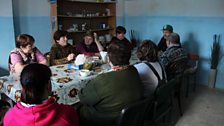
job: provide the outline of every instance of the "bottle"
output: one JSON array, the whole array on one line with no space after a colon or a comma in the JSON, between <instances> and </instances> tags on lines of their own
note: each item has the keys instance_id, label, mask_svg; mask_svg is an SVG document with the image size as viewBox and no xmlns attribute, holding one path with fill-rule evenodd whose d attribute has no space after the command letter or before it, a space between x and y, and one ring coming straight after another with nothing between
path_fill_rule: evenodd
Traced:
<instances>
[{"instance_id":1,"label":"bottle","mask_svg":"<svg viewBox=\"0 0 224 126\"><path fill-rule=\"evenodd\" d=\"M86 10L83 10L82 16L85 17L86 17Z\"/></svg>"},{"instance_id":2,"label":"bottle","mask_svg":"<svg viewBox=\"0 0 224 126\"><path fill-rule=\"evenodd\" d=\"M83 65L80 65L68 64L68 70L74 69L75 70L79 70L83 68Z\"/></svg>"}]
</instances>

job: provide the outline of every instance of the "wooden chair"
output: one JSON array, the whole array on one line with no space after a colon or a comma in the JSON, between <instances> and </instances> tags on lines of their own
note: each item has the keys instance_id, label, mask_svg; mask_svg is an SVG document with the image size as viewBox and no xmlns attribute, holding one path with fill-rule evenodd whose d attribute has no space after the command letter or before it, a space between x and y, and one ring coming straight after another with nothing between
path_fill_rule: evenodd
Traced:
<instances>
[{"instance_id":1,"label":"wooden chair","mask_svg":"<svg viewBox=\"0 0 224 126\"><path fill-rule=\"evenodd\" d=\"M3 119L5 114L9 109L11 107L10 103L7 102L7 101L0 99L0 126L3 126Z\"/></svg>"},{"instance_id":2,"label":"wooden chair","mask_svg":"<svg viewBox=\"0 0 224 126\"><path fill-rule=\"evenodd\" d=\"M180 116L184 115L183 114L182 103L181 98L182 84L183 74L181 74L177 76L176 75L175 80L176 80L175 91L174 93L176 98L177 98L179 111Z\"/></svg>"},{"instance_id":3,"label":"wooden chair","mask_svg":"<svg viewBox=\"0 0 224 126\"><path fill-rule=\"evenodd\" d=\"M194 80L193 90L194 92L196 88L197 72L199 60L199 56L196 54L190 54L192 53L188 54L188 58L189 62L188 62L186 70L185 69L184 73L187 78L186 93L185 97L186 96L187 98L189 93L190 77L193 76Z\"/></svg>"},{"instance_id":4,"label":"wooden chair","mask_svg":"<svg viewBox=\"0 0 224 126\"><path fill-rule=\"evenodd\" d=\"M118 121L117 126L143 126L144 124L145 118L148 113L151 109L153 105L152 99L151 98L147 98L147 99L135 102L135 103L128 105L124 108L122 110L118 119Z\"/></svg>"},{"instance_id":5,"label":"wooden chair","mask_svg":"<svg viewBox=\"0 0 224 126\"><path fill-rule=\"evenodd\" d=\"M47 60L48 66L52 65L50 63L50 52L46 52L44 55Z\"/></svg>"},{"instance_id":6,"label":"wooden chair","mask_svg":"<svg viewBox=\"0 0 224 126\"><path fill-rule=\"evenodd\" d=\"M118 120L118 125L116 126L140 126L149 125L147 124L153 125L157 122L162 118L165 117L170 111L170 115L171 113L173 104L173 100L174 90L176 83L176 79L173 79L168 82L160 85L156 88L154 95L154 96L144 99L146 100L139 101L133 104L127 106L123 109L122 110L120 116Z\"/></svg>"},{"instance_id":7,"label":"wooden chair","mask_svg":"<svg viewBox=\"0 0 224 126\"><path fill-rule=\"evenodd\" d=\"M171 114L173 104L174 88L175 90L176 81L177 80L173 79L164 84L158 86L156 90L155 90L153 113L153 122L157 122L162 118L166 116L170 111Z\"/></svg>"},{"instance_id":8,"label":"wooden chair","mask_svg":"<svg viewBox=\"0 0 224 126\"><path fill-rule=\"evenodd\" d=\"M171 63L170 64L166 69L168 80L175 79L176 79L175 91L175 95L177 98L178 102L179 112L182 117L183 113L182 108L181 102L182 104L181 100L181 96L182 82L183 77L184 73L184 72L186 69L188 61L187 57L185 58L183 58L175 61Z\"/></svg>"},{"instance_id":9,"label":"wooden chair","mask_svg":"<svg viewBox=\"0 0 224 126\"><path fill-rule=\"evenodd\" d=\"M166 68L166 71L168 80L170 80L176 77L176 76L180 76L178 75L183 74L186 68L188 60L187 58L188 57L184 58L171 62Z\"/></svg>"}]
</instances>

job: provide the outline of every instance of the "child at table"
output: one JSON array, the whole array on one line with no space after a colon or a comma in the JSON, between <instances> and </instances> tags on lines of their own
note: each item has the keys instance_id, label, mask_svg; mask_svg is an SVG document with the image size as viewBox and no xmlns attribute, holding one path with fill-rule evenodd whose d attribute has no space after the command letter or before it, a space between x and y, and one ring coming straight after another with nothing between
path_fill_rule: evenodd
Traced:
<instances>
[{"instance_id":1,"label":"child at table","mask_svg":"<svg viewBox=\"0 0 224 126\"><path fill-rule=\"evenodd\" d=\"M21 102L17 102L17 104L11 109L6 113L4 120L4 125L7 126L29 126L33 125L38 126L77 126L78 124L78 119L77 114L73 107L66 105L56 103L54 99L52 98L47 99L49 98L48 97L51 93L51 83L50 79L51 75L51 70L46 66L41 64L37 64L36 63L28 65L23 69L23 70L21 74L20 81L22 85L22 87Z\"/></svg>"}]
</instances>

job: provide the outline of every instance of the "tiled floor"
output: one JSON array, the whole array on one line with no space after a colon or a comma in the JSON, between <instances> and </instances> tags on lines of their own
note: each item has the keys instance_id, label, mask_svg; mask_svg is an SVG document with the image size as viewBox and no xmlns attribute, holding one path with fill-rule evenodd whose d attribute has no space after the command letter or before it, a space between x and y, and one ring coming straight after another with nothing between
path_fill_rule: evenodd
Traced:
<instances>
[{"instance_id":1,"label":"tiled floor","mask_svg":"<svg viewBox=\"0 0 224 126\"><path fill-rule=\"evenodd\" d=\"M183 94L182 98L183 116L180 116L179 111L177 104L177 100L174 101L174 104L171 119L165 122L161 121L156 125L158 126L224 126L224 90L222 90L212 89L205 86L198 86L195 92L191 91L189 96L187 99ZM183 93L185 93L185 91L183 88Z\"/></svg>"},{"instance_id":2,"label":"tiled floor","mask_svg":"<svg viewBox=\"0 0 224 126\"><path fill-rule=\"evenodd\" d=\"M199 86L194 94L192 92L188 98L183 98L184 113L183 116L178 119L175 125L176 126L224 126L224 91L215 89L211 89L207 87L203 86Z\"/></svg>"}]
</instances>

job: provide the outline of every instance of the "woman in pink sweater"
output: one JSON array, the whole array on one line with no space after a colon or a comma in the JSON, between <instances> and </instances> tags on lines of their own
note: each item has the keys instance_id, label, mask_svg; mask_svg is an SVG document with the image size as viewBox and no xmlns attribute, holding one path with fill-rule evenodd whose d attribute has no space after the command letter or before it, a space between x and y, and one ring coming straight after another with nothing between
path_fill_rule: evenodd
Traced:
<instances>
[{"instance_id":1,"label":"woman in pink sweater","mask_svg":"<svg viewBox=\"0 0 224 126\"><path fill-rule=\"evenodd\" d=\"M21 102L17 102L17 104L11 109L7 112L4 118L4 126L77 126L78 124L78 119L77 114L74 108L70 106L56 103L54 99L52 98L48 98L51 93L51 83L50 79L51 75L51 71L47 66L40 64L35 64L30 64L26 66L25 67L22 72L21 75L20 81L22 85L22 89Z\"/></svg>"}]
</instances>

